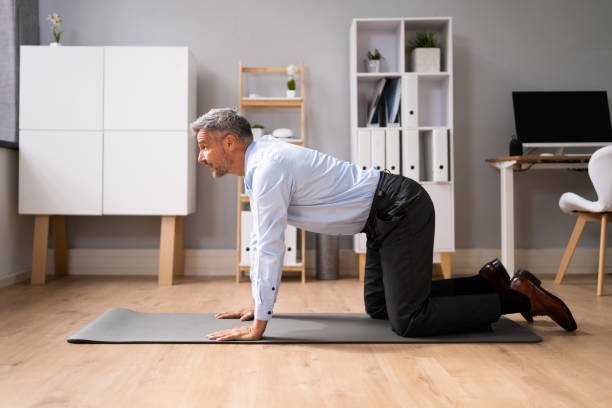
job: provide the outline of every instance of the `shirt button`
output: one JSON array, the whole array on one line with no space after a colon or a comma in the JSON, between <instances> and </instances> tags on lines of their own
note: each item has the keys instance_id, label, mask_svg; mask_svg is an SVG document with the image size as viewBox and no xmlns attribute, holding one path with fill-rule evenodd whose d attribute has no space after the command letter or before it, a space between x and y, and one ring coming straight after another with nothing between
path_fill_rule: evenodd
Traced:
<instances>
[{"instance_id":1,"label":"shirt button","mask_svg":"<svg viewBox=\"0 0 612 408\"><path fill-rule=\"evenodd\" d=\"M268 315L272 314L271 313L271 311L268 311Z\"/></svg>"},{"instance_id":2,"label":"shirt button","mask_svg":"<svg viewBox=\"0 0 612 408\"><path fill-rule=\"evenodd\" d=\"M275 287L272 287L272 290L275 290Z\"/></svg>"}]
</instances>

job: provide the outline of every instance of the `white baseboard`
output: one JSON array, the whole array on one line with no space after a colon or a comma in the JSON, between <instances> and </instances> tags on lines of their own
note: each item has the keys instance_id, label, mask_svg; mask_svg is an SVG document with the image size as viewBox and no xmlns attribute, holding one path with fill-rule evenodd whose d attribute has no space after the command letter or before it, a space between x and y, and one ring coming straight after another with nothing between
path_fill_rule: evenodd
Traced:
<instances>
[{"instance_id":1,"label":"white baseboard","mask_svg":"<svg viewBox=\"0 0 612 408\"><path fill-rule=\"evenodd\" d=\"M25 281L30 279L31 272L31 268L25 268L18 272L8 275L0 276L0 288L12 285L21 282Z\"/></svg>"},{"instance_id":2,"label":"white baseboard","mask_svg":"<svg viewBox=\"0 0 612 408\"><path fill-rule=\"evenodd\" d=\"M69 249L68 254L69 274L74 275L158 275L159 250L154 249ZM235 250L185 250L185 275L198 276L235 276ZM517 249L516 267L524 268L538 274L556 274L561 259L565 248L552 248L548 249ZM451 257L453 275L470 275L476 273L483 264L500 255L500 249L458 249ZM596 274L599 250L595 248L577 248L566 275L577 274ZM342 249L340 253L340 277L357 277L355 253L349 249ZM8 276L0 277L0 288L29 279L30 270L18 272ZM315 276L315 250L307 250L307 276ZM53 274L53 249L48 249L47 274ZM612 250L607 250L606 273L612 273Z\"/></svg>"}]
</instances>

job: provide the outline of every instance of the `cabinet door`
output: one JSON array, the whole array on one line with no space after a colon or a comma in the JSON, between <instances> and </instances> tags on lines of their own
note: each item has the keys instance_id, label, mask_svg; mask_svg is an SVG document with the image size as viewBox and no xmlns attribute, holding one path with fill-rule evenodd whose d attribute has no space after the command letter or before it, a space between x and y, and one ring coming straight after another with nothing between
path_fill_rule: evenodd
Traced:
<instances>
[{"instance_id":1,"label":"cabinet door","mask_svg":"<svg viewBox=\"0 0 612 408\"><path fill-rule=\"evenodd\" d=\"M435 228L434 251L439 252L450 251L454 251L454 223L452 199L452 184L425 184L423 186L430 196L433 202L435 210Z\"/></svg>"},{"instance_id":2,"label":"cabinet door","mask_svg":"<svg viewBox=\"0 0 612 408\"><path fill-rule=\"evenodd\" d=\"M184 47L105 47L104 71L105 75L104 128L111 130L187 130L189 122L188 103L189 97L188 86L189 60L188 49Z\"/></svg>"},{"instance_id":3,"label":"cabinet door","mask_svg":"<svg viewBox=\"0 0 612 408\"><path fill-rule=\"evenodd\" d=\"M20 132L19 165L19 214L53 214L100 215L102 210L102 132L86 131L72 131L33 130Z\"/></svg>"},{"instance_id":4,"label":"cabinet door","mask_svg":"<svg viewBox=\"0 0 612 408\"><path fill-rule=\"evenodd\" d=\"M160 215L187 215L189 198L188 167L194 164L188 154L188 140L187 131L180 132L146 131L104 131L104 191L103 214Z\"/></svg>"},{"instance_id":5,"label":"cabinet door","mask_svg":"<svg viewBox=\"0 0 612 408\"><path fill-rule=\"evenodd\" d=\"M102 130L103 86L103 47L71 47L22 46L20 58L20 130Z\"/></svg>"}]
</instances>

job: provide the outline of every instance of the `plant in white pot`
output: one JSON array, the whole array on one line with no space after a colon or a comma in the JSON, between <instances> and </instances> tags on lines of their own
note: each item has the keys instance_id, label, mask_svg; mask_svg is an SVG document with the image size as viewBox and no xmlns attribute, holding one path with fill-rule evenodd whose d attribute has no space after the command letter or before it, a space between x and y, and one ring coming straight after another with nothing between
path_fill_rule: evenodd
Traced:
<instances>
[{"instance_id":1,"label":"plant in white pot","mask_svg":"<svg viewBox=\"0 0 612 408\"><path fill-rule=\"evenodd\" d=\"M296 96L296 81L295 83L296 74L298 70L297 66L294 65L290 65L286 67L287 75L288 75L286 95L289 98L295 98Z\"/></svg>"},{"instance_id":2,"label":"plant in white pot","mask_svg":"<svg viewBox=\"0 0 612 408\"><path fill-rule=\"evenodd\" d=\"M433 32L419 32L416 38L408 47L408 51L411 52L411 71L416 72L440 72L440 50L438 42Z\"/></svg>"},{"instance_id":3,"label":"plant in white pot","mask_svg":"<svg viewBox=\"0 0 612 408\"><path fill-rule=\"evenodd\" d=\"M251 128L252 134L254 139L257 140L262 137L263 137L264 133L264 126L260 124L254 124Z\"/></svg>"},{"instance_id":4,"label":"plant in white pot","mask_svg":"<svg viewBox=\"0 0 612 408\"><path fill-rule=\"evenodd\" d=\"M366 65L366 71L369 72L380 72L381 70L381 63L382 57L378 49L376 48L375 47L374 52L368 51L367 58L368 59L364 61Z\"/></svg>"},{"instance_id":5,"label":"plant in white pot","mask_svg":"<svg viewBox=\"0 0 612 408\"><path fill-rule=\"evenodd\" d=\"M55 13L48 15L47 20L48 20L52 23L51 27L53 36L54 38L54 42L50 43L51 46L59 46L60 44L60 38L63 31L57 31L57 28L63 21L62 17Z\"/></svg>"}]
</instances>

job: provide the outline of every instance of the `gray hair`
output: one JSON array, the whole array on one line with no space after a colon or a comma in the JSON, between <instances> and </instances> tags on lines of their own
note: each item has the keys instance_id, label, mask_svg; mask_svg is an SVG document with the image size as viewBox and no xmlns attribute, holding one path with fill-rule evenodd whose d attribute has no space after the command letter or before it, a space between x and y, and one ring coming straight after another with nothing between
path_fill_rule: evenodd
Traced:
<instances>
[{"instance_id":1,"label":"gray hair","mask_svg":"<svg viewBox=\"0 0 612 408\"><path fill-rule=\"evenodd\" d=\"M235 135L242 144L249 144L253 139L250 125L247 119L235 110L230 108L222 108L220 109L213 109L201 116L190 125L193 130L197 133L202 129L219 132L215 137L217 141L221 141L221 138L227 133L231 133Z\"/></svg>"}]
</instances>

